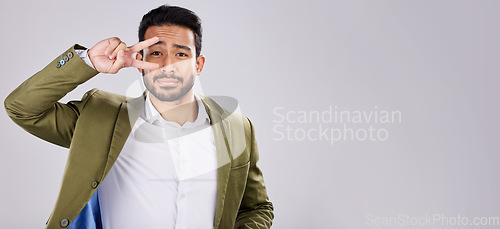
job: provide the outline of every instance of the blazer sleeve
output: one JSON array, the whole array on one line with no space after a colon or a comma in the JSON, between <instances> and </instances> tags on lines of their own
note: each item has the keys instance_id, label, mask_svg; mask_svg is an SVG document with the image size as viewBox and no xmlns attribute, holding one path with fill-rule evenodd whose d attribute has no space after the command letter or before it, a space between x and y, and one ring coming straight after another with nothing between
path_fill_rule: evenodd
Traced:
<instances>
[{"instance_id":1,"label":"blazer sleeve","mask_svg":"<svg viewBox=\"0 0 500 229\"><path fill-rule=\"evenodd\" d=\"M46 67L25 81L12 92L8 96L4 102L5 109L9 117L17 124L28 132L40 138L52 143L68 148L70 145L74 129L81 110L91 96L98 89L94 89L86 93L80 101L71 101L65 104L58 101L68 93L97 74L98 72L86 64L76 53L74 49L86 49L83 46L75 45L59 56L55 59Z\"/></svg>"},{"instance_id":2,"label":"blazer sleeve","mask_svg":"<svg viewBox=\"0 0 500 229\"><path fill-rule=\"evenodd\" d=\"M255 138L254 127L250 120L248 119L250 125L251 137L251 149L249 173L246 186L238 213L234 228L243 228L247 229L260 228L270 228L274 217L273 209L274 210L273 204L269 200L263 178L262 172L257 165L259 158L256 139Z\"/></svg>"}]
</instances>

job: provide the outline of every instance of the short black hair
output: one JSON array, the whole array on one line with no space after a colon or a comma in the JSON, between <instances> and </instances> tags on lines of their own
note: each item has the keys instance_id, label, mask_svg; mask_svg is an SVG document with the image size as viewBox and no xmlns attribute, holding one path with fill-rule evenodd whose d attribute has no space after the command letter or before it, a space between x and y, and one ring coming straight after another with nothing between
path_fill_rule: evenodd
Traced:
<instances>
[{"instance_id":1,"label":"short black hair","mask_svg":"<svg viewBox=\"0 0 500 229\"><path fill-rule=\"evenodd\" d=\"M147 29L152 26L175 25L188 28L192 31L194 35L196 56L197 57L201 54L202 40L202 32L201 19L192 11L188 9L176 6L163 5L150 11L144 15L140 23L138 33L139 37L139 41L143 41Z\"/></svg>"}]
</instances>

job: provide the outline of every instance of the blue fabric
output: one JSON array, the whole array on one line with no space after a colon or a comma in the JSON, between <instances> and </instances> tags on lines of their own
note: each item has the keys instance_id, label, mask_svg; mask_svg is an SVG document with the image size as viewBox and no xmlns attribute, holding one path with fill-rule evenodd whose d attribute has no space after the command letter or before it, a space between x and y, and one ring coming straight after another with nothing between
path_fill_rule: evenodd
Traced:
<instances>
[{"instance_id":1,"label":"blue fabric","mask_svg":"<svg viewBox=\"0 0 500 229\"><path fill-rule=\"evenodd\" d=\"M73 221L74 222L70 222L68 229L102 229L102 225L100 209L97 189L94 194L87 204Z\"/></svg>"}]
</instances>

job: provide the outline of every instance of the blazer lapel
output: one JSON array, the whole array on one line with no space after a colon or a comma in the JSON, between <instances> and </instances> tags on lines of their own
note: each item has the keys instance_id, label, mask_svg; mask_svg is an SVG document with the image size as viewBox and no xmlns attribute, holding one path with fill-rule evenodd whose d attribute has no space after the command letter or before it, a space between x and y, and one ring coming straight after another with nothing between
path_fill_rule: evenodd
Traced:
<instances>
[{"instance_id":1,"label":"blazer lapel","mask_svg":"<svg viewBox=\"0 0 500 229\"><path fill-rule=\"evenodd\" d=\"M144 106L144 102L146 95L146 91L141 96L136 98L128 99L121 104L120 109L115 125L111 142L107 161L102 180L106 176L115 162L123 147L134 125L142 111Z\"/></svg>"},{"instance_id":2,"label":"blazer lapel","mask_svg":"<svg viewBox=\"0 0 500 229\"><path fill-rule=\"evenodd\" d=\"M211 125L213 130L217 154L218 171L217 172L217 199L215 220L214 224L214 228L218 228L221 220L224 206L224 202L228 183L231 166L232 159L229 144L229 139L231 139L230 126L230 122L224 119L224 110L218 109L213 105L202 96L201 97L211 121ZM218 111L222 111L222 113Z\"/></svg>"}]
</instances>

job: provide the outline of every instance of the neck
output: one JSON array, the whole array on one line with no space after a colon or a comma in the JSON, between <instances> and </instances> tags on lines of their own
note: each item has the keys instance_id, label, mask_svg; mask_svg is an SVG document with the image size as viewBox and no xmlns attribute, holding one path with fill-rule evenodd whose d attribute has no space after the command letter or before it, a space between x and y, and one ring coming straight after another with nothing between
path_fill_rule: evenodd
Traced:
<instances>
[{"instance_id":1,"label":"neck","mask_svg":"<svg viewBox=\"0 0 500 229\"><path fill-rule=\"evenodd\" d=\"M163 118L167 121L172 121L177 123L182 126L187 121L193 122L196 120L198 112L198 107L195 99L193 90L188 91L181 99L174 101L162 101L157 98L152 94L148 92L151 101L153 105Z\"/></svg>"}]
</instances>

